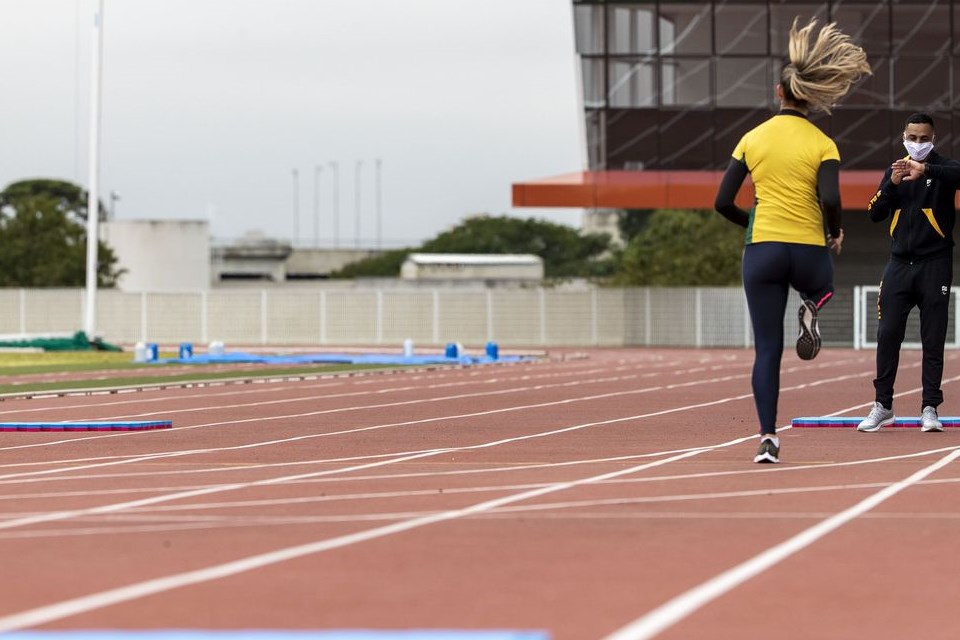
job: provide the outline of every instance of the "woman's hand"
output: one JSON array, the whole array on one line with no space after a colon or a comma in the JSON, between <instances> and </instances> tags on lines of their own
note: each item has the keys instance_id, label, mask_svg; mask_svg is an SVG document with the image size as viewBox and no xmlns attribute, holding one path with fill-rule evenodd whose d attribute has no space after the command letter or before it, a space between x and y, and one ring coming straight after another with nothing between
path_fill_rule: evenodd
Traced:
<instances>
[{"instance_id":1,"label":"woman's hand","mask_svg":"<svg viewBox=\"0 0 960 640\"><path fill-rule=\"evenodd\" d=\"M836 238L828 234L827 238L828 242L828 247L832 250L838 255L841 253L842 248L842 244L844 237L844 233L842 229L841 229L839 234Z\"/></svg>"}]
</instances>

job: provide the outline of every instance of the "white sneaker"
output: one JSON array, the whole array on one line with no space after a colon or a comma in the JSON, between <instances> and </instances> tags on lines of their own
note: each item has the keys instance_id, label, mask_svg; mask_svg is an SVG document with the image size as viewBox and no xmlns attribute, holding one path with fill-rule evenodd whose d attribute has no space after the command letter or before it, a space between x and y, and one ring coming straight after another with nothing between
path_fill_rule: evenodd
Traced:
<instances>
[{"instance_id":1,"label":"white sneaker","mask_svg":"<svg viewBox=\"0 0 960 640\"><path fill-rule=\"evenodd\" d=\"M922 411L921 420L921 432L943 432L943 425L939 420L936 408L932 406L925 406Z\"/></svg>"},{"instance_id":2,"label":"white sneaker","mask_svg":"<svg viewBox=\"0 0 960 640\"><path fill-rule=\"evenodd\" d=\"M754 459L754 463L779 463L779 453L780 449L779 442L779 438L771 437L762 437L760 445Z\"/></svg>"},{"instance_id":3,"label":"white sneaker","mask_svg":"<svg viewBox=\"0 0 960 640\"><path fill-rule=\"evenodd\" d=\"M884 426L888 426L894 423L895 417L893 410L884 408L881 403L875 402L874 406L867 417L857 425L857 430L863 432L873 432L878 431Z\"/></svg>"}]
</instances>

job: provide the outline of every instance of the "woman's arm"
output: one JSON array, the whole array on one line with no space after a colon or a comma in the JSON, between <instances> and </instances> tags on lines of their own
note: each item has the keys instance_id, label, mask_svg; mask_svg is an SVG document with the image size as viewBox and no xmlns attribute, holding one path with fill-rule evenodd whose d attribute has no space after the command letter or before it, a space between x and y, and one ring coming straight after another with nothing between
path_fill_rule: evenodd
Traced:
<instances>
[{"instance_id":1,"label":"woman's arm","mask_svg":"<svg viewBox=\"0 0 960 640\"><path fill-rule=\"evenodd\" d=\"M841 213L842 209L839 186L839 160L826 160L821 163L817 177L817 187L821 205L829 233L832 238L838 238L841 233Z\"/></svg>"},{"instance_id":2,"label":"woman's arm","mask_svg":"<svg viewBox=\"0 0 960 640\"><path fill-rule=\"evenodd\" d=\"M719 213L732 222L746 228L749 223L749 214L735 205L735 197L748 172L746 164L735 159L731 159L722 179L714 204L715 208Z\"/></svg>"}]
</instances>

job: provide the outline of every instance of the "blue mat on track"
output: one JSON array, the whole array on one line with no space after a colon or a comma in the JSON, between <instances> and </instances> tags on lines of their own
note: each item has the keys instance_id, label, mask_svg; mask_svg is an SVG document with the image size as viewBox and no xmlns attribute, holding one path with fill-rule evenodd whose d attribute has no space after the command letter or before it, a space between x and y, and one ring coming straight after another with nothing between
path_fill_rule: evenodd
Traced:
<instances>
[{"instance_id":1,"label":"blue mat on track","mask_svg":"<svg viewBox=\"0 0 960 640\"><path fill-rule=\"evenodd\" d=\"M217 356L206 354L198 354L188 358L167 358L151 361L157 364L211 364L234 363L259 363L281 365L296 365L322 363L387 365L426 365L437 364L472 365L521 362L532 359L525 356L501 356L496 359L486 356L473 356L447 357L443 355L417 355L409 356L385 354L340 354L332 353L308 354L269 355L238 352L232 352Z\"/></svg>"},{"instance_id":2,"label":"blue mat on track","mask_svg":"<svg viewBox=\"0 0 960 640\"><path fill-rule=\"evenodd\" d=\"M865 418L861 417L799 417L792 420L792 426L796 428L854 428ZM891 428L919 428L921 423L920 417L900 417L895 419L894 424L888 426ZM944 428L953 428L960 427L960 417L945 417L941 416L939 420Z\"/></svg>"},{"instance_id":3,"label":"blue mat on track","mask_svg":"<svg viewBox=\"0 0 960 640\"><path fill-rule=\"evenodd\" d=\"M541 631L518 631L504 630L482 631L452 630L414 630L392 631L356 630L306 631L252 630L248 631L228 630L219 631L167 630L149 630L93 631L33 631L0 633L0 640L228 640L461 640L550 640L549 634Z\"/></svg>"},{"instance_id":4,"label":"blue mat on track","mask_svg":"<svg viewBox=\"0 0 960 640\"><path fill-rule=\"evenodd\" d=\"M163 429L172 429L172 420L156 420L154 421L121 421L99 422L0 422L0 432L25 432L52 431L63 432L86 431L137 431Z\"/></svg>"}]
</instances>

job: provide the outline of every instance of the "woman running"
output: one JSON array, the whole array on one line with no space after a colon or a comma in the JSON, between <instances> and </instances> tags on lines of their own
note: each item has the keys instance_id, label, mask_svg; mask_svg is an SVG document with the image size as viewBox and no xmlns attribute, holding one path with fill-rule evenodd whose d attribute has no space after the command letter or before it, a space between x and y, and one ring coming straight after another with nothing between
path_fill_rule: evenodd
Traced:
<instances>
[{"instance_id":1,"label":"woman running","mask_svg":"<svg viewBox=\"0 0 960 640\"><path fill-rule=\"evenodd\" d=\"M839 184L839 154L836 143L806 119L810 110L830 111L860 78L871 73L865 52L831 23L815 33L816 19L798 30L796 18L789 33L789 63L783 68L774 92L780 104L779 113L744 135L736 147L717 194L715 207L725 218L746 228L742 268L743 282L754 334L756 352L751 383L759 417L761 441L754 463L779 463L780 442L776 434L776 416L784 339L783 322L790 286L797 290L803 299L799 311L800 330L796 345L798 356L809 361L820 351L821 341L817 318L819 310L833 296L833 266L828 247L840 254L843 238ZM755 207L748 213L734 205L735 195L749 172L756 190Z\"/></svg>"}]
</instances>

